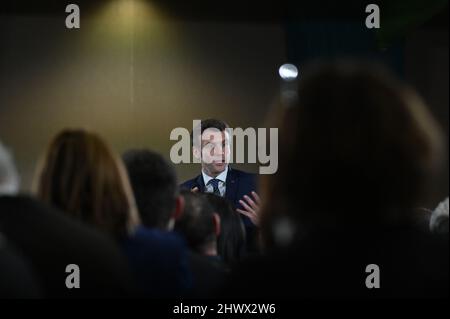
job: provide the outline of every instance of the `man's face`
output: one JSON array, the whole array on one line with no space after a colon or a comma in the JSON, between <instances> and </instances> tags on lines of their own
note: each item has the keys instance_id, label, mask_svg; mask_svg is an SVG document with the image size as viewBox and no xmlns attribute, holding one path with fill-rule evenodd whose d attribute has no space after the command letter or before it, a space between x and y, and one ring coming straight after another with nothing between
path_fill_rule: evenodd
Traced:
<instances>
[{"instance_id":1,"label":"man's face","mask_svg":"<svg viewBox=\"0 0 450 319\"><path fill-rule=\"evenodd\" d=\"M204 131L201 137L201 153L202 167L205 172L210 175L214 176L218 175L225 170L229 161L230 149L229 140L229 136L228 132L224 131L220 131L216 129L211 128ZM197 156L199 156L200 151L199 153L197 149Z\"/></svg>"}]
</instances>

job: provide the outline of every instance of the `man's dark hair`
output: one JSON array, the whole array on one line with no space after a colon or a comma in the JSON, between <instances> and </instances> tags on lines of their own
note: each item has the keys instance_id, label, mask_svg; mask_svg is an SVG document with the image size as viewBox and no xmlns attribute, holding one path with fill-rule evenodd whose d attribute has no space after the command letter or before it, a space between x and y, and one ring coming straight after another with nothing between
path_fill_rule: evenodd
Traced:
<instances>
[{"instance_id":1,"label":"man's dark hair","mask_svg":"<svg viewBox=\"0 0 450 319\"><path fill-rule=\"evenodd\" d=\"M142 222L145 226L163 229L167 227L169 221L172 213L175 207L175 200L177 193L177 180L176 173L172 165L169 163L159 154L149 150L129 150L123 154L123 158L130 180L134 193L136 202Z\"/></svg>"},{"instance_id":2,"label":"man's dark hair","mask_svg":"<svg viewBox=\"0 0 450 319\"><path fill-rule=\"evenodd\" d=\"M208 119L204 120L201 120L200 129L200 134L203 134L204 131L211 128L214 128L222 132L223 131L228 128L229 128L229 125L223 121L222 120L214 119ZM191 143L193 146L193 131L191 131Z\"/></svg>"},{"instance_id":3,"label":"man's dark hair","mask_svg":"<svg viewBox=\"0 0 450 319\"><path fill-rule=\"evenodd\" d=\"M199 194L193 193L187 190L182 190L181 193L185 201L185 207L180 219L177 220L175 224L175 230L184 237L190 249L202 255L205 245L217 239L216 238L214 219L214 212L213 208L204 195L205 194Z\"/></svg>"}]
</instances>

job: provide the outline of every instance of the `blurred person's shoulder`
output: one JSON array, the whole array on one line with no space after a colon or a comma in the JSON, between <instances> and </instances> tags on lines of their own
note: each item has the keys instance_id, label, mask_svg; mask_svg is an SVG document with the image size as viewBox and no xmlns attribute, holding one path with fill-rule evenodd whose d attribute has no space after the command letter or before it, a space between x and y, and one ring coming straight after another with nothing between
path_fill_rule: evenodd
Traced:
<instances>
[{"instance_id":1,"label":"blurred person's shoulder","mask_svg":"<svg viewBox=\"0 0 450 319\"><path fill-rule=\"evenodd\" d=\"M193 188L197 183L197 181L201 176L202 175L197 175L197 176L191 179L189 179L185 181L179 185L180 189L185 189L189 190Z\"/></svg>"},{"instance_id":2,"label":"blurred person's shoulder","mask_svg":"<svg viewBox=\"0 0 450 319\"><path fill-rule=\"evenodd\" d=\"M41 288L30 264L28 260L17 251L7 242L7 241L0 232L0 299L5 298L39 298L43 296L42 293Z\"/></svg>"},{"instance_id":3,"label":"blurred person's shoulder","mask_svg":"<svg viewBox=\"0 0 450 319\"><path fill-rule=\"evenodd\" d=\"M131 236L124 241L124 245L131 244L152 245L156 248L161 249L166 248L170 248L174 249L181 250L185 249L186 245L182 237L175 232L159 230L160 229L146 227L141 225L135 231L132 236Z\"/></svg>"},{"instance_id":4,"label":"blurred person's shoulder","mask_svg":"<svg viewBox=\"0 0 450 319\"><path fill-rule=\"evenodd\" d=\"M254 173L249 172L233 168L231 170L230 168L230 173L235 175L236 176L240 178L247 179L252 179L256 178L256 174Z\"/></svg>"},{"instance_id":5,"label":"blurred person's shoulder","mask_svg":"<svg viewBox=\"0 0 450 319\"><path fill-rule=\"evenodd\" d=\"M27 257L34 266L43 282L46 296L120 296L126 295L134 291L129 276L129 268L123 256L114 241L104 234L93 228L27 195L17 196L0 196L0 225L7 239ZM77 264L83 273L84 283L84 289L68 291L60 282L64 282L66 274L64 270L68 264Z\"/></svg>"}]
</instances>

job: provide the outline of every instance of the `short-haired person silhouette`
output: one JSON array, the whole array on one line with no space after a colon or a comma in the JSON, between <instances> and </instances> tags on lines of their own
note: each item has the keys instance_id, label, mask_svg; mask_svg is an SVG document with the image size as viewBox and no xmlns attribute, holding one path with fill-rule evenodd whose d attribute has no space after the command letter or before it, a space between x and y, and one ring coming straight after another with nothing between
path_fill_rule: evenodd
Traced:
<instances>
[{"instance_id":1,"label":"short-haired person silhouette","mask_svg":"<svg viewBox=\"0 0 450 319\"><path fill-rule=\"evenodd\" d=\"M186 190L181 191L185 203L183 212L175 225L175 231L182 235L185 239L190 249L189 262L193 277L193 285L189 296L195 298L207 298L214 297L225 281L228 272L222 259L218 252L218 237L221 231L221 223L219 215L215 212L214 208L208 201L204 193L194 193Z\"/></svg>"},{"instance_id":2,"label":"short-haired person silhouette","mask_svg":"<svg viewBox=\"0 0 450 319\"><path fill-rule=\"evenodd\" d=\"M174 167L159 154L150 150L142 149L132 149L125 152L122 156L131 184L142 223L147 227L163 230L172 230L175 221L180 215L183 208L183 200L179 193L177 182L177 176Z\"/></svg>"}]
</instances>

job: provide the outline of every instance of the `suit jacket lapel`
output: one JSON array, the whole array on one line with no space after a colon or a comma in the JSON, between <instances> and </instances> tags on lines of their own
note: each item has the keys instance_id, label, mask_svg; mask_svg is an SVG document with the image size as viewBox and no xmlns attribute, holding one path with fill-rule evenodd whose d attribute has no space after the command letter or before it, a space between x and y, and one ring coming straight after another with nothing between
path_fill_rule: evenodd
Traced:
<instances>
[{"instance_id":1,"label":"suit jacket lapel","mask_svg":"<svg viewBox=\"0 0 450 319\"><path fill-rule=\"evenodd\" d=\"M200 174L200 176L199 174L195 180L195 186L194 184L193 189L194 187L198 187L199 188L199 192L203 193L205 189L205 186L202 174Z\"/></svg>"},{"instance_id":2,"label":"suit jacket lapel","mask_svg":"<svg viewBox=\"0 0 450 319\"><path fill-rule=\"evenodd\" d=\"M234 206L236 205L238 186L238 181L236 172L229 167L229 170L227 176L226 183L226 187L225 198L229 200L233 205Z\"/></svg>"}]
</instances>

